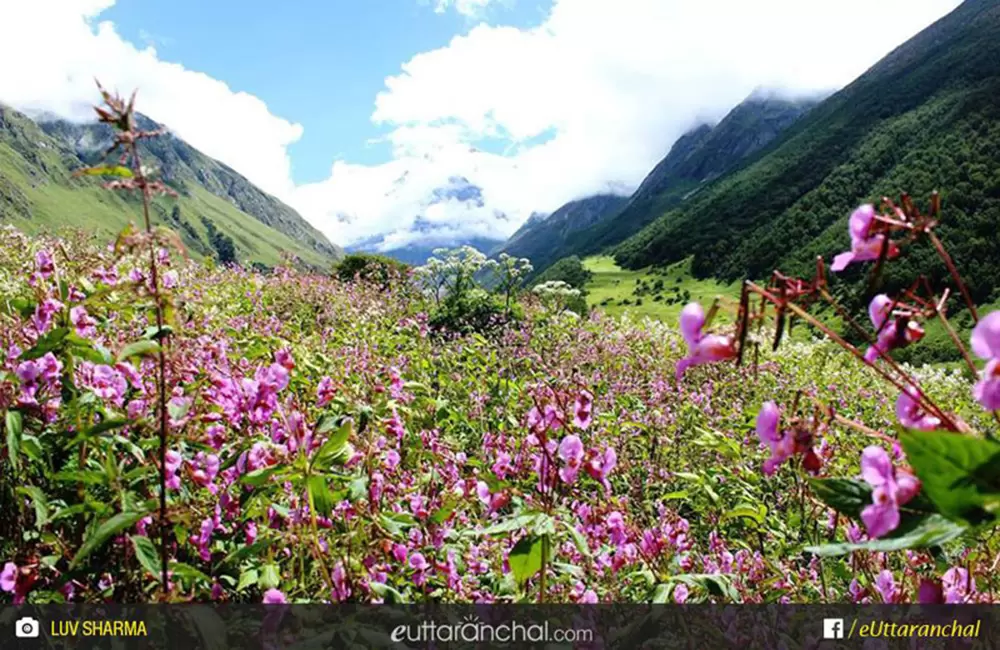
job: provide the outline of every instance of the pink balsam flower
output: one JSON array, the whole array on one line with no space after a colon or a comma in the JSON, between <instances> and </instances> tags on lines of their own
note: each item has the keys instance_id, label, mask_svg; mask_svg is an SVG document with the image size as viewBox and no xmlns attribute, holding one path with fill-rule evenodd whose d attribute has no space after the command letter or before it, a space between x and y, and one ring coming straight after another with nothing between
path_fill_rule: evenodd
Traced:
<instances>
[{"instance_id":1,"label":"pink balsam flower","mask_svg":"<svg viewBox=\"0 0 1000 650\"><path fill-rule=\"evenodd\" d=\"M903 348L922 339L924 335L924 330L918 322L909 317L898 317L890 321L893 300L884 294L874 296L868 308L870 318L877 333L875 345L869 347L865 354L865 360L872 363L883 355L895 349Z\"/></svg>"},{"instance_id":2,"label":"pink balsam flower","mask_svg":"<svg viewBox=\"0 0 1000 650\"><path fill-rule=\"evenodd\" d=\"M890 239L886 245L886 235L870 233L876 217L874 206L870 204L864 204L855 210L849 218L849 232L851 240L851 250L836 256L830 268L834 272L843 271L850 263L877 260L882 253L883 247L887 246L886 259L892 259L898 256L900 251L897 244Z\"/></svg>"},{"instance_id":3,"label":"pink balsam flower","mask_svg":"<svg viewBox=\"0 0 1000 650\"><path fill-rule=\"evenodd\" d=\"M896 403L896 415L901 425L907 428L923 431L934 431L941 425L941 419L929 413L919 404L920 394L913 386L907 386L905 391L900 394Z\"/></svg>"},{"instance_id":4,"label":"pink balsam flower","mask_svg":"<svg viewBox=\"0 0 1000 650\"><path fill-rule=\"evenodd\" d=\"M764 475L772 476L782 464L797 454L802 455L804 468L813 474L818 471L823 463L813 448L813 434L807 430L781 430L781 412L778 406L771 400L762 405L757 417L756 428L760 440L770 448L771 456L763 465Z\"/></svg>"},{"instance_id":5,"label":"pink balsam flower","mask_svg":"<svg viewBox=\"0 0 1000 650\"><path fill-rule=\"evenodd\" d=\"M988 411L995 411L1000 410L1000 311L994 311L978 322L971 335L971 347L974 353L987 361L986 365L979 380L973 388L973 394L976 400Z\"/></svg>"},{"instance_id":6,"label":"pink balsam flower","mask_svg":"<svg viewBox=\"0 0 1000 650\"><path fill-rule=\"evenodd\" d=\"M872 495L873 503L862 510L861 518L865 525L870 538L874 539L881 538L897 528L901 518L899 508L914 498L920 492L920 481L908 472L896 471L887 452L879 446L870 446L864 449L861 459L861 468L862 478L873 487Z\"/></svg>"},{"instance_id":7,"label":"pink balsam flower","mask_svg":"<svg viewBox=\"0 0 1000 650\"><path fill-rule=\"evenodd\" d=\"M700 303L690 303L682 311L680 317L680 327L681 333L689 348L688 355L678 362L676 368L676 377L679 381L689 367L727 360L735 358L737 354L733 337L714 334L703 333L706 317Z\"/></svg>"}]
</instances>

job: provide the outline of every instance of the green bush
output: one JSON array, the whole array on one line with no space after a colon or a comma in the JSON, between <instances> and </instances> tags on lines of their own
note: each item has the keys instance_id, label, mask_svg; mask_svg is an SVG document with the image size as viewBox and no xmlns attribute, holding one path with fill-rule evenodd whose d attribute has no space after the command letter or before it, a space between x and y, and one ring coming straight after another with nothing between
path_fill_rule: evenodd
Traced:
<instances>
[{"instance_id":1,"label":"green bush","mask_svg":"<svg viewBox=\"0 0 1000 650\"><path fill-rule=\"evenodd\" d=\"M405 276L410 269L409 265L382 255L367 253L353 253L347 255L333 266L333 275L344 282L351 282L357 279L376 282L385 289L396 279Z\"/></svg>"}]
</instances>

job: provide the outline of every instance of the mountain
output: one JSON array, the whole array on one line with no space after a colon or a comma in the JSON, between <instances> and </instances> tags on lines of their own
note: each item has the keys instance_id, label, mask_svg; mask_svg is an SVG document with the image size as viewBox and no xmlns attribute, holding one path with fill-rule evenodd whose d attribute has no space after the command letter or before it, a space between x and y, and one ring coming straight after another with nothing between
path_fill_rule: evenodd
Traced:
<instances>
[{"instance_id":1,"label":"mountain","mask_svg":"<svg viewBox=\"0 0 1000 650\"><path fill-rule=\"evenodd\" d=\"M378 235L364 239L346 247L347 252L363 252L378 253L398 260L407 264L418 266L423 264L433 255L433 251L439 248L446 248L450 249L466 246L470 246L486 254L497 246L502 240L485 237L463 236L447 231L443 231L435 235L428 235L405 244L393 245L391 238L384 235Z\"/></svg>"},{"instance_id":2,"label":"mountain","mask_svg":"<svg viewBox=\"0 0 1000 650\"><path fill-rule=\"evenodd\" d=\"M550 215L546 216L535 213L503 244L490 252L494 255L505 253L517 257L527 257L535 268L540 271L559 259L569 237L574 233L599 223L614 215L627 201L627 197L613 194L600 194L569 202L562 206Z\"/></svg>"},{"instance_id":3,"label":"mountain","mask_svg":"<svg viewBox=\"0 0 1000 650\"><path fill-rule=\"evenodd\" d=\"M816 104L816 99L787 99L773 92L757 90L734 108L717 125L700 124L681 136L629 198L600 195L567 204L552 214L563 216L560 220L547 219L529 228L522 227L502 248L509 253L530 257L538 270L565 256L591 254L622 241L639 231L665 211L695 194L702 185L737 167L763 149Z\"/></svg>"},{"instance_id":4,"label":"mountain","mask_svg":"<svg viewBox=\"0 0 1000 650\"><path fill-rule=\"evenodd\" d=\"M672 262L693 256L692 271L700 277L713 276L726 281L769 275L773 268L806 275L816 254L831 255L849 248L846 217L858 204L907 191L924 207L931 191L941 190L944 213L937 232L965 272L975 299L990 299L1000 278L1000 239L995 235L1000 218L1000 9L1000 0L967 0L962 5L890 53L851 84L823 101L779 136L765 151L740 169L715 180L690 199L660 212L656 221L617 248L616 260L629 269ZM897 290L906 279L923 272L936 281L943 280L941 266L928 246L916 245L887 267L886 290ZM853 267L845 276L858 278L864 271Z\"/></svg>"},{"instance_id":5,"label":"mountain","mask_svg":"<svg viewBox=\"0 0 1000 650\"><path fill-rule=\"evenodd\" d=\"M203 154L170 133L142 142L143 164L156 169L156 175L179 194L179 198L156 198L153 208L153 220L177 231L191 255L272 266L280 262L282 253L293 253L308 265L324 268L343 253L291 208L258 188L231 168ZM36 121L13 109L0 104L0 222L10 222L31 233L68 227L111 235L120 231L129 221L141 221L138 198L102 189L94 179L73 178L73 170L98 162L112 140L109 126L95 123L74 123L42 116ZM137 114L138 125L145 130L161 128L154 121Z\"/></svg>"},{"instance_id":6,"label":"mountain","mask_svg":"<svg viewBox=\"0 0 1000 650\"><path fill-rule=\"evenodd\" d=\"M348 245L347 252L363 252L378 253L412 265L423 265L437 248L455 248L468 245L486 254L504 240L474 233L477 229L473 227L475 216L485 205L481 188L462 176L450 176L445 184L432 190L419 204L419 213L407 227L373 235ZM441 209L458 210L469 216L457 229L453 220L433 220L424 215ZM398 187L406 183L408 174L404 173L396 182ZM490 223L483 223L482 230L488 232L491 228ZM494 213L493 219L505 219L504 214Z\"/></svg>"}]
</instances>

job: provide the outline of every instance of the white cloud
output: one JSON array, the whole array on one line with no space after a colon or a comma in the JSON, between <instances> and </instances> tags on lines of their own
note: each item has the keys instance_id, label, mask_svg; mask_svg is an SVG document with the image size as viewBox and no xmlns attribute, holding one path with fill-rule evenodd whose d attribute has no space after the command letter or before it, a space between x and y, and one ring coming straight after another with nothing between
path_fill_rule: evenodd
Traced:
<instances>
[{"instance_id":1,"label":"white cloud","mask_svg":"<svg viewBox=\"0 0 1000 650\"><path fill-rule=\"evenodd\" d=\"M758 86L778 87L792 93L839 88L855 78L890 50L959 4L959 0L847 0L837 3L804 3L799 0L765 0L749 3L732 0L557 0L545 23L531 30L481 24L442 48L412 57L376 98L373 121L393 129L388 138L394 145L395 159L386 166L360 167L339 163L328 181L301 189L297 205L324 224L345 211L357 218L336 230L348 239L406 227L418 211L414 206L449 175L460 174L483 188L486 206L457 208L451 218L475 224L493 223L496 231L508 234L534 211L550 211L567 201L614 185L634 187L666 152L676 138L699 119L717 119ZM470 151L470 144L500 135L509 141L507 156ZM405 190L383 191L406 169ZM533 137L555 133L541 144L531 144ZM504 212L510 220L498 221L491 215Z\"/></svg>"},{"instance_id":2,"label":"white cloud","mask_svg":"<svg viewBox=\"0 0 1000 650\"><path fill-rule=\"evenodd\" d=\"M21 109L48 111L74 119L90 118L96 93L95 77L108 87L127 92L139 87L139 107L149 116L168 125L178 135L207 154L229 164L265 190L288 199L293 191L287 147L301 137L302 127L271 114L263 101L252 95L232 90L223 82L176 64L160 60L154 48L139 49L123 39L110 22L95 22L101 11L111 6L115 0L0 0L0 61L24 63L0 65L0 100Z\"/></svg>"},{"instance_id":3,"label":"white cloud","mask_svg":"<svg viewBox=\"0 0 1000 650\"><path fill-rule=\"evenodd\" d=\"M474 18L481 15L487 6L496 0L436 0L434 11L437 13L443 13L453 6L458 13L467 17Z\"/></svg>"},{"instance_id":4,"label":"white cloud","mask_svg":"<svg viewBox=\"0 0 1000 650\"><path fill-rule=\"evenodd\" d=\"M203 74L159 59L154 48L139 49L122 39L111 24L95 21L114 0L0 0L0 61L20 61L30 54L31 65L0 65L0 102L81 117L94 98L93 76L123 90L140 87L142 109L200 149L230 165L267 190L283 198L340 244L388 231L401 240L417 215L465 232L506 236L533 211L553 210L562 203L616 184L635 186L683 131L701 117L718 118L760 84L800 91L840 87L853 79L887 52L960 3L956 0L844 0L832 4L793 0L615 0L557 0L543 24L530 30L480 24L444 47L412 57L374 100L373 121L386 129L394 159L380 165L365 166L338 159L326 181L295 187L291 180L287 146L302 137L302 127L271 114L264 102ZM481 187L485 206L452 201L427 207L431 193L457 175ZM488 5L488 0L436 0L436 8L476 13ZM482 151L484 139L503 143L504 154Z\"/></svg>"}]
</instances>

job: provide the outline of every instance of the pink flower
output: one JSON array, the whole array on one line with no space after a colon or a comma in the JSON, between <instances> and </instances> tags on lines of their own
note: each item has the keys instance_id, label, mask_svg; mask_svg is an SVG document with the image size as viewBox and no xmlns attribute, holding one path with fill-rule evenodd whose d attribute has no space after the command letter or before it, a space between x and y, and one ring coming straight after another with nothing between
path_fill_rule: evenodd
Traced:
<instances>
[{"instance_id":1,"label":"pink flower","mask_svg":"<svg viewBox=\"0 0 1000 650\"><path fill-rule=\"evenodd\" d=\"M893 603L896 598L896 587L893 575L890 571L883 569L876 578L875 583L876 589L882 597L884 603Z\"/></svg>"},{"instance_id":2,"label":"pink flower","mask_svg":"<svg viewBox=\"0 0 1000 650\"><path fill-rule=\"evenodd\" d=\"M332 379L328 376L323 376L320 381L317 388L317 406L321 408L330 403L334 398L336 390Z\"/></svg>"},{"instance_id":3,"label":"pink flower","mask_svg":"<svg viewBox=\"0 0 1000 650\"><path fill-rule=\"evenodd\" d=\"M925 578L920 581L918 592L918 602L921 604L945 604L945 599L942 584L935 580Z\"/></svg>"},{"instance_id":4,"label":"pink flower","mask_svg":"<svg viewBox=\"0 0 1000 650\"><path fill-rule=\"evenodd\" d=\"M163 274L163 287L166 289L171 289L175 288L178 284L179 278L178 274L176 270L170 270Z\"/></svg>"},{"instance_id":5,"label":"pink flower","mask_svg":"<svg viewBox=\"0 0 1000 650\"><path fill-rule=\"evenodd\" d=\"M584 455L584 449L583 444L578 436L572 434L564 437L559 446L558 450L558 454L564 465L559 470L559 476L565 483L570 484L574 483L580 470Z\"/></svg>"},{"instance_id":6,"label":"pink flower","mask_svg":"<svg viewBox=\"0 0 1000 650\"><path fill-rule=\"evenodd\" d=\"M969 598L977 592L975 580L969 573L967 569L960 567L953 567L945 572L942 577L942 585L945 602L949 604L965 603Z\"/></svg>"},{"instance_id":7,"label":"pink flower","mask_svg":"<svg viewBox=\"0 0 1000 650\"><path fill-rule=\"evenodd\" d=\"M331 599L335 602L339 602L347 600L351 595L352 591L348 583L346 571L342 561L335 565L331 573L331 578L333 585L333 589L331 593Z\"/></svg>"},{"instance_id":8,"label":"pink flower","mask_svg":"<svg viewBox=\"0 0 1000 650\"><path fill-rule=\"evenodd\" d=\"M919 403L920 393L912 386L907 386L905 391L900 394L896 403L896 415L901 425L907 428L923 431L933 431L941 425L941 419L932 415L923 409Z\"/></svg>"},{"instance_id":9,"label":"pink flower","mask_svg":"<svg viewBox=\"0 0 1000 650\"><path fill-rule=\"evenodd\" d=\"M293 370L295 366L295 362L291 353L287 348L282 348L275 352L275 361L284 368L289 371Z\"/></svg>"},{"instance_id":10,"label":"pink flower","mask_svg":"<svg viewBox=\"0 0 1000 650\"><path fill-rule=\"evenodd\" d=\"M877 260L880 256L883 248L886 244L886 235L882 234L871 235L871 231L876 216L874 206L870 204L864 204L855 210L849 218L849 232L851 240L851 251L839 254L834 259L830 269L834 272L842 271L850 264L854 262ZM892 259L898 256L900 251L896 243L889 239L886 259Z\"/></svg>"},{"instance_id":11,"label":"pink flower","mask_svg":"<svg viewBox=\"0 0 1000 650\"><path fill-rule=\"evenodd\" d=\"M614 447L607 447L602 455L592 449L589 454L589 459L585 465L585 469L589 475L602 483L606 491L610 492L611 488L608 477L611 473L617 464L617 456Z\"/></svg>"},{"instance_id":12,"label":"pink flower","mask_svg":"<svg viewBox=\"0 0 1000 650\"><path fill-rule=\"evenodd\" d=\"M765 475L770 476L774 474L780 465L797 454L801 454L803 458L803 468L812 473L819 471L822 461L813 449L813 437L811 432L805 429L795 430L780 430L781 411L773 401L768 401L762 405L757 417L756 428L760 440L770 448L771 456L763 465L762 469Z\"/></svg>"},{"instance_id":13,"label":"pink flower","mask_svg":"<svg viewBox=\"0 0 1000 650\"><path fill-rule=\"evenodd\" d=\"M870 538L874 539L882 537L897 528L900 522L899 507L913 499L920 490L920 481L909 473L896 471L886 451L879 446L870 446L864 449L861 459L861 468L862 478L873 487L873 504L865 507L861 513L861 518L865 525Z\"/></svg>"},{"instance_id":14,"label":"pink flower","mask_svg":"<svg viewBox=\"0 0 1000 650\"><path fill-rule=\"evenodd\" d=\"M681 583L676 586L673 591L673 598L675 603L679 604L683 604L687 601L689 594L689 589L685 584Z\"/></svg>"},{"instance_id":15,"label":"pink flower","mask_svg":"<svg viewBox=\"0 0 1000 650\"><path fill-rule=\"evenodd\" d=\"M171 489L179 489L181 483L180 478L177 473L183 462L181 454L174 450L168 450L165 455L165 474L167 487Z\"/></svg>"},{"instance_id":16,"label":"pink flower","mask_svg":"<svg viewBox=\"0 0 1000 650\"><path fill-rule=\"evenodd\" d=\"M557 408L551 404L547 404L540 409L537 406L532 408L527 415L527 425L533 434L540 434L550 430L557 430L561 428L565 419L564 414Z\"/></svg>"},{"instance_id":17,"label":"pink flower","mask_svg":"<svg viewBox=\"0 0 1000 650\"><path fill-rule=\"evenodd\" d=\"M866 361L872 363L883 355L895 349L903 348L923 338L924 330L918 322L907 316L901 316L889 322L893 301L883 293L874 297L869 305L869 315L877 334L875 345L869 347L865 354Z\"/></svg>"},{"instance_id":18,"label":"pink flower","mask_svg":"<svg viewBox=\"0 0 1000 650\"><path fill-rule=\"evenodd\" d=\"M80 383L90 389L100 398L117 405L123 404L123 399L128 387L126 380L123 374L115 368L104 364L96 365L84 361L80 366Z\"/></svg>"},{"instance_id":19,"label":"pink flower","mask_svg":"<svg viewBox=\"0 0 1000 650\"><path fill-rule=\"evenodd\" d=\"M266 591L263 596L262 604L287 604L287 597L278 589L273 588Z\"/></svg>"},{"instance_id":20,"label":"pink flower","mask_svg":"<svg viewBox=\"0 0 1000 650\"><path fill-rule=\"evenodd\" d=\"M986 359L987 363L980 379L974 386L973 393L976 400L988 411L1000 410L1000 311L995 311L978 322L971 335L971 345L973 352L981 358Z\"/></svg>"},{"instance_id":21,"label":"pink flower","mask_svg":"<svg viewBox=\"0 0 1000 650\"><path fill-rule=\"evenodd\" d=\"M45 333L50 327L55 314L63 309L64 305L57 300L49 298L38 305L32 318L32 322L36 330L40 334Z\"/></svg>"},{"instance_id":22,"label":"pink flower","mask_svg":"<svg viewBox=\"0 0 1000 650\"><path fill-rule=\"evenodd\" d=\"M14 592L16 587L18 572L18 567L12 562L7 562L0 574L0 590L10 593Z\"/></svg>"},{"instance_id":23,"label":"pink flower","mask_svg":"<svg viewBox=\"0 0 1000 650\"><path fill-rule=\"evenodd\" d=\"M574 424L581 429L587 429L591 423L592 419L593 396L588 390L582 390L576 399L573 406L574 416Z\"/></svg>"},{"instance_id":24,"label":"pink flower","mask_svg":"<svg viewBox=\"0 0 1000 650\"><path fill-rule=\"evenodd\" d=\"M55 265L54 260L51 254L48 250L42 249L37 252L35 256L35 261L37 273L44 279L48 279L55 271Z\"/></svg>"},{"instance_id":25,"label":"pink flower","mask_svg":"<svg viewBox=\"0 0 1000 650\"><path fill-rule=\"evenodd\" d=\"M689 348L688 355L678 362L676 368L676 377L679 381L689 367L727 360L735 358L737 354L733 337L713 334L706 334L702 331L706 320L705 314L700 304L696 303L690 303L682 311L680 317L680 327L681 333Z\"/></svg>"},{"instance_id":26,"label":"pink flower","mask_svg":"<svg viewBox=\"0 0 1000 650\"><path fill-rule=\"evenodd\" d=\"M70 309L70 319L75 329L75 332L80 336L86 338L93 336L96 332L95 326L96 322L91 318L86 310L83 306L77 306Z\"/></svg>"}]
</instances>

